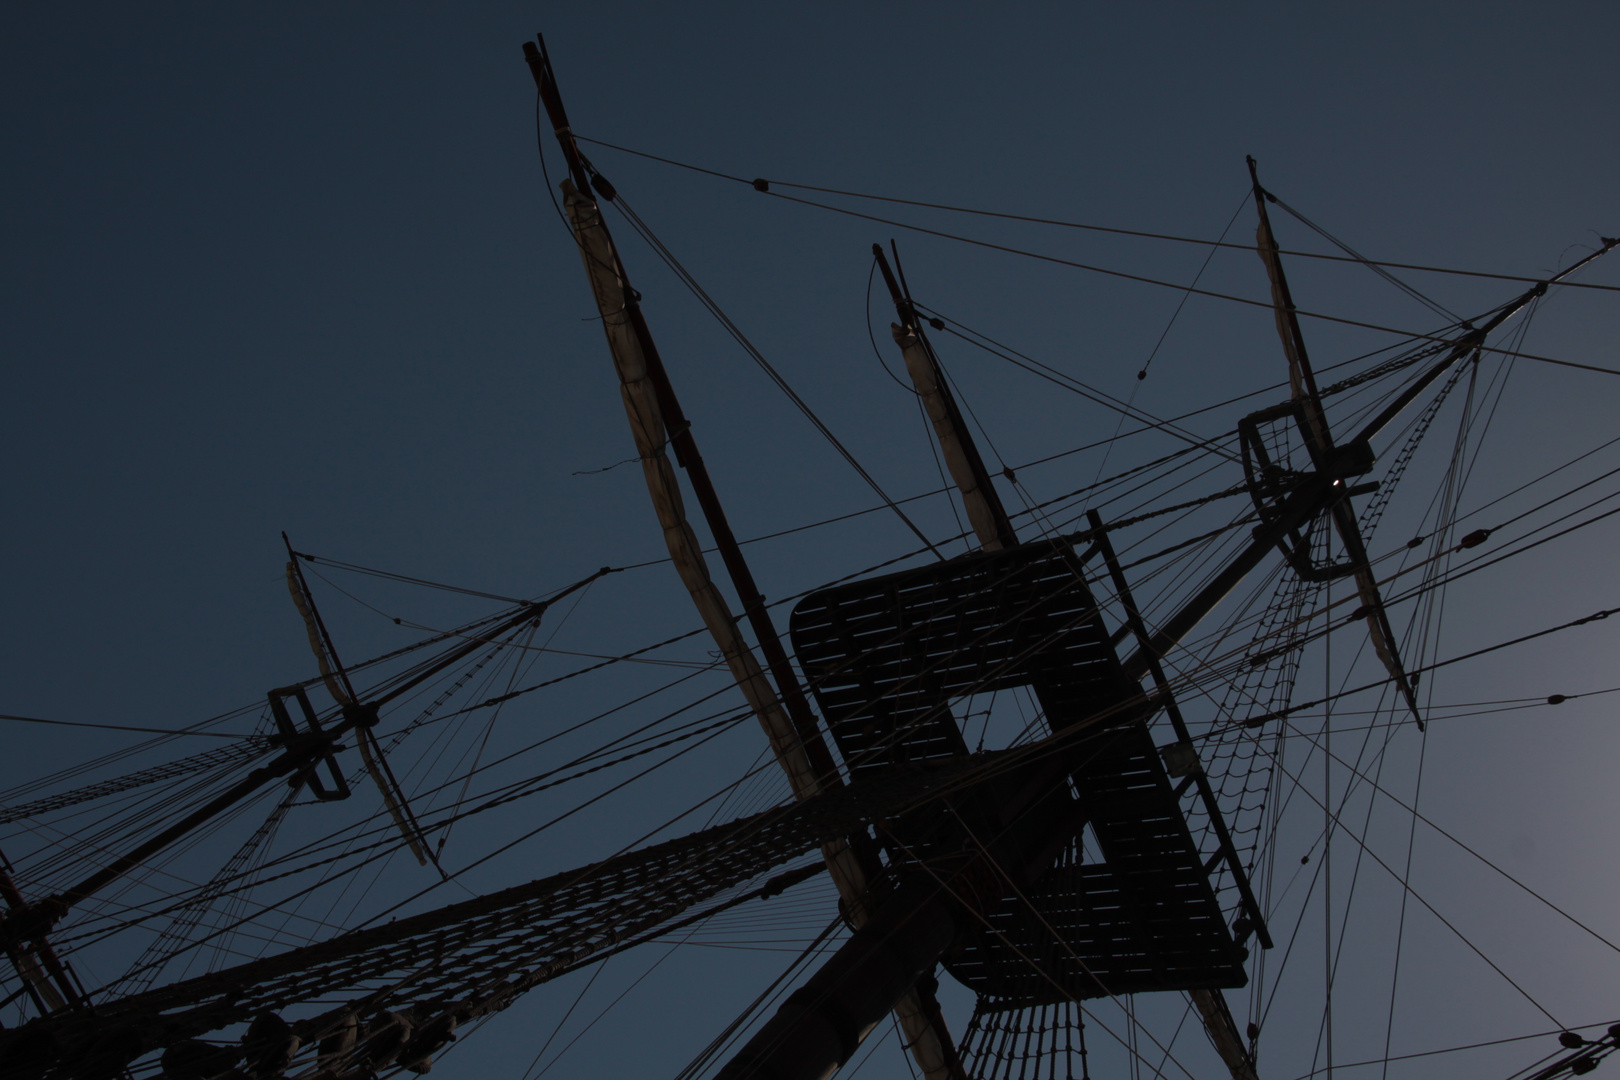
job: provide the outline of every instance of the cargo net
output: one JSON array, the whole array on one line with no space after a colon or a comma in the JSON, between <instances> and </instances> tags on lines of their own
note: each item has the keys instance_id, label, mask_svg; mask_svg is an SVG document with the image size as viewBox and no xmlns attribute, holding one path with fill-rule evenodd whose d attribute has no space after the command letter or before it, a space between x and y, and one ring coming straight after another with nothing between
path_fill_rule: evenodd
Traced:
<instances>
[{"instance_id":1,"label":"cargo net","mask_svg":"<svg viewBox=\"0 0 1620 1080\"><path fill-rule=\"evenodd\" d=\"M1079 1006L1073 1000L1034 1006L1015 1006L981 995L958 1048L966 1074L973 1080L1089 1080L1084 1024Z\"/></svg>"}]
</instances>

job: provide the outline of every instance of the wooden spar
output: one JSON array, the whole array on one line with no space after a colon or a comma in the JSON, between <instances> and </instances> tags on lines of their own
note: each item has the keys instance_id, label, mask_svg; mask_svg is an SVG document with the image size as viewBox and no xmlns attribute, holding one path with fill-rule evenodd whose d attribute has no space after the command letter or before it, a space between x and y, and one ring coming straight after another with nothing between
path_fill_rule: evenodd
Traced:
<instances>
[{"instance_id":1,"label":"wooden spar","mask_svg":"<svg viewBox=\"0 0 1620 1080\"><path fill-rule=\"evenodd\" d=\"M1374 653L1392 677L1398 691L1410 710L1420 730L1424 729L1424 723L1414 690L1399 653L1395 635L1374 576L1354 511L1346 500L1333 505L1331 513L1337 531L1345 547L1348 559L1355 567L1353 575Z\"/></svg>"},{"instance_id":2,"label":"wooden spar","mask_svg":"<svg viewBox=\"0 0 1620 1080\"><path fill-rule=\"evenodd\" d=\"M1319 468L1329 458L1334 446L1281 260L1280 250L1272 232L1267 205L1268 195L1259 183L1255 158L1247 157L1258 214L1257 248L1270 280L1277 328L1288 362L1293 398L1301 404L1306 422L1304 430L1310 455ZM1354 510L1345 500L1333 505L1331 516L1350 561L1373 650L1394 681L1397 689L1421 729L1423 725L1422 714L1400 655L1398 643L1371 569Z\"/></svg>"},{"instance_id":3,"label":"wooden spar","mask_svg":"<svg viewBox=\"0 0 1620 1080\"><path fill-rule=\"evenodd\" d=\"M990 551L1017 544L1016 535L952 395L939 364L920 327L910 296L892 271L881 246L875 243L872 249L901 321L890 328L905 360L907 369L932 421L949 471L961 494L970 521L983 549ZM1257 1080L1253 1062L1245 1048L1222 991L1215 989L1196 989L1188 992L1199 1012L1211 1042L1235 1080ZM1148 667L1157 669L1157 657L1148 654ZM1145 627L1140 636L1146 641Z\"/></svg>"},{"instance_id":4,"label":"wooden spar","mask_svg":"<svg viewBox=\"0 0 1620 1080\"><path fill-rule=\"evenodd\" d=\"M667 451L669 439L656 387L648 369L645 352L627 311L628 288L618 268L618 260L595 201L578 191L569 180L564 189L565 207L575 231L621 385L621 395L650 496L675 568L743 693L765 729L771 745L797 796L803 798L817 793L825 782L813 767L804 744L739 629L727 603L710 576L700 543L686 515L679 483Z\"/></svg>"},{"instance_id":5,"label":"wooden spar","mask_svg":"<svg viewBox=\"0 0 1620 1080\"><path fill-rule=\"evenodd\" d=\"M1017 537L932 349L919 324L909 294L898 281L880 245L874 243L873 250L901 322L891 325L891 332L902 353L909 374L935 430L947 468L960 493L971 525L983 550L992 551L1017 545Z\"/></svg>"},{"instance_id":6,"label":"wooden spar","mask_svg":"<svg viewBox=\"0 0 1620 1080\"><path fill-rule=\"evenodd\" d=\"M78 1003L83 999L64 965L57 955L44 930L40 930L28 940L5 941L5 951L41 1013L60 1011L70 1002ZM22 912L29 906L9 875L10 864L0 854L0 896L9 912Z\"/></svg>"},{"instance_id":7,"label":"wooden spar","mask_svg":"<svg viewBox=\"0 0 1620 1080\"><path fill-rule=\"evenodd\" d=\"M952 395L939 364L920 327L912 300L890 267L880 244L872 249L901 321L890 330L900 347L910 375L932 421L946 464L962 497L970 521L983 549L991 552L1018 543L1016 535ZM1222 992L1217 989L1196 989L1188 992L1199 1011L1212 1044L1236 1080L1257 1080L1252 1059L1246 1051ZM1157 657L1148 654L1148 665L1162 682L1162 672L1157 672ZM1249 897L1258 923L1258 905ZM1145 627L1139 635L1147 641Z\"/></svg>"},{"instance_id":8,"label":"wooden spar","mask_svg":"<svg viewBox=\"0 0 1620 1080\"><path fill-rule=\"evenodd\" d=\"M565 208L601 317L642 470L674 566L763 730L798 800L841 784L837 769L722 508L639 307L639 296L630 285L589 183L611 200L613 189L588 170L572 133L542 41L524 43L525 56L569 166L570 178L562 183ZM919 1065L930 1080L967 1080L933 996L912 985L891 1006ZM777 684L775 692L710 574L700 543L687 518L678 480L668 454L670 447L687 474L712 535ZM867 872L856 850L842 840L823 845L823 856L851 921L857 928L868 922Z\"/></svg>"},{"instance_id":9,"label":"wooden spar","mask_svg":"<svg viewBox=\"0 0 1620 1080\"><path fill-rule=\"evenodd\" d=\"M8 913L0 923L0 939L8 944L41 935L64 916L71 908L245 798L272 780L308 769L331 751L337 737L349 729L347 721L322 733L301 733L280 757L254 770L241 780L196 810L62 892L30 903L23 909Z\"/></svg>"},{"instance_id":10,"label":"wooden spar","mask_svg":"<svg viewBox=\"0 0 1620 1080\"><path fill-rule=\"evenodd\" d=\"M1223 993L1217 990L1189 990L1189 997L1196 1007L1213 1046L1226 1065L1235 1080L1257 1080L1257 1074L1252 1055L1246 1050Z\"/></svg>"},{"instance_id":11,"label":"wooden spar","mask_svg":"<svg viewBox=\"0 0 1620 1080\"><path fill-rule=\"evenodd\" d=\"M686 516L677 478L666 451L668 442L664 417L640 338L626 309L626 286L597 204L564 181L565 206L576 233L621 382L621 392L647 485L674 565L738 685L761 724L778 763L788 777L796 798L804 799L840 782L835 770L817 770L798 727L792 722L740 631L726 601L711 578L699 542ZM949 1080L954 1052L941 1024L930 1020L929 1003L912 990L895 1004L895 1011L913 1045L914 1055L931 1080ZM867 875L849 844L835 840L822 847L828 867L853 922L865 923ZM817 731L815 743L831 758ZM762 603L754 609L764 614Z\"/></svg>"},{"instance_id":12,"label":"wooden spar","mask_svg":"<svg viewBox=\"0 0 1620 1080\"><path fill-rule=\"evenodd\" d=\"M48 951L45 934L75 906L272 781L290 775L300 777L334 752L339 737L354 730L357 740L368 735L378 707L403 694L485 644L537 617L551 604L612 570L606 568L541 602L528 604L480 637L462 645L380 698L363 705L354 705L355 696L342 666L332 667L336 657L326 663L326 677L343 680L336 698L350 701L338 723L330 728L296 733L282 741L283 752L195 810L62 892L25 904L19 895L8 899L13 909L0 914L0 945L7 949L26 948L29 941ZM320 645L325 634L317 611L310 607L306 629L313 625L312 644ZM67 974L56 975L53 956L41 952L47 971L63 985L72 986ZM391 780L384 758L380 761L384 776ZM409 816L408 803L401 808ZM318 662L323 651L317 647Z\"/></svg>"},{"instance_id":13,"label":"wooden spar","mask_svg":"<svg viewBox=\"0 0 1620 1080\"><path fill-rule=\"evenodd\" d=\"M1433 381L1456 361L1482 347L1486 337L1504 322L1534 300L1546 294L1550 285L1559 283L1620 245L1620 238L1602 238L1601 246L1554 276L1533 286L1513 300L1499 308L1478 328L1470 328L1469 332L1457 339L1450 352L1366 425L1355 439L1359 442L1368 442L1412 403Z\"/></svg>"},{"instance_id":14,"label":"wooden spar","mask_svg":"<svg viewBox=\"0 0 1620 1080\"><path fill-rule=\"evenodd\" d=\"M737 545L639 308L639 296L632 288L587 179L587 169L573 137L542 43L525 42L524 53L569 165L570 179L564 190L566 210L601 317L645 479L674 564L747 699L759 717L796 794L806 795L835 780L835 767L794 677L789 669L775 669L779 683L792 683L778 698L742 636L728 606L712 580L698 540L688 523L678 481L666 451L672 447L690 479L745 609L757 629L770 627L768 612ZM762 651L782 648L773 628L760 636ZM801 716L786 714L793 701L804 704Z\"/></svg>"},{"instance_id":15,"label":"wooden spar","mask_svg":"<svg viewBox=\"0 0 1620 1080\"><path fill-rule=\"evenodd\" d=\"M320 617L287 536L282 533L289 559L286 565L286 577L291 597L305 624L306 632L322 678L333 699L347 712L360 705L351 683L337 656L335 648ZM369 724L355 724L355 741L365 768L380 792L389 815L420 865L426 865L431 860L442 876L447 876L430 849L428 842L387 764L380 746L374 746L375 738Z\"/></svg>"},{"instance_id":16,"label":"wooden spar","mask_svg":"<svg viewBox=\"0 0 1620 1080\"><path fill-rule=\"evenodd\" d=\"M1256 526L1251 543L1236 556L1192 598L1155 631L1150 641L1121 662L1126 675L1138 681L1149 673L1148 656L1164 657L1251 571L1294 530L1333 505L1343 494L1343 488L1334 486L1334 462L1328 462L1329 468L1312 476L1277 508L1277 515L1270 525ZM1370 442L1457 361L1481 348L1488 334L1537 297L1544 295L1549 287L1620 245L1620 239L1606 238L1600 248L1547 281L1539 283L1499 309L1485 323L1459 337L1448 352L1359 431L1353 440L1335 450L1335 456L1348 451L1347 458L1369 452Z\"/></svg>"},{"instance_id":17,"label":"wooden spar","mask_svg":"<svg viewBox=\"0 0 1620 1080\"><path fill-rule=\"evenodd\" d=\"M1266 206L1267 194L1258 181L1256 160L1250 155L1246 159L1251 176L1253 193L1258 210L1257 251L1266 268L1270 282L1277 330L1288 361L1292 397L1304 405L1308 427L1314 436L1316 446L1331 449L1332 444L1298 317L1280 261L1280 250L1272 231Z\"/></svg>"},{"instance_id":18,"label":"wooden spar","mask_svg":"<svg viewBox=\"0 0 1620 1080\"><path fill-rule=\"evenodd\" d=\"M716 1075L715 1080L825 1080L843 1066L888 1012L903 990L933 969L958 934L956 906L948 889L930 879L908 881L881 906L871 921L856 931L754 1034Z\"/></svg>"},{"instance_id":19,"label":"wooden spar","mask_svg":"<svg viewBox=\"0 0 1620 1080\"><path fill-rule=\"evenodd\" d=\"M727 571L773 677L780 700L801 741L820 787L840 785L836 766L768 610L726 516L686 418L632 291L627 313L643 349L649 376L655 389L677 463L686 472Z\"/></svg>"},{"instance_id":20,"label":"wooden spar","mask_svg":"<svg viewBox=\"0 0 1620 1080\"><path fill-rule=\"evenodd\" d=\"M697 537L686 517L678 482L668 455L665 419L641 339L626 308L626 287L596 202L575 190L571 180L564 183L565 206L575 229L621 381L621 392L650 494L674 565L733 675L763 727L778 762L788 776L796 797L803 800L839 782L818 731L812 744L828 757L828 769L816 769L800 730L786 713L710 575ZM931 1080L952 1078L953 1049L929 1002L912 989L895 1003L894 1011L906 1031L917 1060ZM823 847L824 858L854 923L861 926L866 920L866 874L848 843L834 840ZM779 641L773 630L760 641ZM752 609L766 617L762 602Z\"/></svg>"}]
</instances>

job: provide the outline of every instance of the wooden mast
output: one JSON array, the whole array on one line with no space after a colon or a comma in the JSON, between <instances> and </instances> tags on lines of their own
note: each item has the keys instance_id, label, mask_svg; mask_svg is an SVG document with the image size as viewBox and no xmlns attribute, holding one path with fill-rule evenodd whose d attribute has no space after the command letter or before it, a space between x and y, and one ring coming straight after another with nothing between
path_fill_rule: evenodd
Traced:
<instances>
[{"instance_id":1,"label":"wooden mast","mask_svg":"<svg viewBox=\"0 0 1620 1080\"><path fill-rule=\"evenodd\" d=\"M891 332L902 353L909 374L935 430L946 465L959 491L971 525L983 550L993 551L1017 545L1018 539L950 389L942 369L921 328L908 290L904 287L903 270L898 281L880 245L874 243L873 250L901 322L891 325Z\"/></svg>"},{"instance_id":2,"label":"wooden mast","mask_svg":"<svg viewBox=\"0 0 1620 1080\"><path fill-rule=\"evenodd\" d=\"M647 485L671 559L734 678L764 730L777 761L801 801L841 782L835 763L725 515L632 288L592 191L611 201L614 189L587 165L572 134L542 39L524 43L524 53L570 170L562 186L566 213L580 251L621 386L621 394ZM915 1059L929 1080L966 1080L933 994L912 985L891 1003ZM668 453L671 448L687 477L775 680L774 690L712 578L700 544L686 514L680 486ZM858 928L870 919L867 895L868 871L857 851L846 841L824 844L823 855L851 922Z\"/></svg>"},{"instance_id":3,"label":"wooden mast","mask_svg":"<svg viewBox=\"0 0 1620 1080\"><path fill-rule=\"evenodd\" d=\"M1277 328L1288 362L1292 395L1304 413L1304 433L1313 461L1323 462L1332 454L1334 447L1295 308L1281 262L1280 250L1272 231L1266 204L1270 197L1258 181L1256 160L1251 156L1247 158L1258 215L1257 249L1270 279ZM1330 513L1350 563L1373 649L1390 675L1420 729L1423 725L1422 714L1400 656L1399 646L1376 583L1354 511L1346 499L1333 503Z\"/></svg>"},{"instance_id":4,"label":"wooden mast","mask_svg":"<svg viewBox=\"0 0 1620 1080\"><path fill-rule=\"evenodd\" d=\"M879 244L873 244L873 251L901 321L890 329L903 354L909 374L935 428L943 456L983 550L992 551L1018 544L1010 519L992 486L989 474L963 419L938 361L921 328L902 271L898 280ZM1218 989L1197 989L1189 991L1210 1039L1235 1080L1255 1080L1254 1062L1245 1048L1222 991Z\"/></svg>"},{"instance_id":5,"label":"wooden mast","mask_svg":"<svg viewBox=\"0 0 1620 1080\"><path fill-rule=\"evenodd\" d=\"M283 531L282 536L288 555L285 574L291 598L305 625L307 637L323 681L329 693L343 710L353 711L361 704L317 608L287 534ZM365 768L380 792L386 809L419 865L427 865L430 859L443 878L447 877L412 810L404 792L387 763L386 756L369 723L355 723L355 742Z\"/></svg>"},{"instance_id":6,"label":"wooden mast","mask_svg":"<svg viewBox=\"0 0 1620 1080\"><path fill-rule=\"evenodd\" d=\"M550 605L613 570L607 567L542 601L523 604L515 614L493 625L485 633L453 649L371 702L360 704L347 702L337 723L325 730L312 722L308 730L298 731L291 724L269 744L281 749L277 757L255 769L234 784L124 854L99 867L75 885L50 896L26 902L8 881L0 889L10 909L0 912L0 946L9 953L32 949L58 984L77 996L64 966L56 961L45 936L73 907L139 866L274 780L289 776L315 786L310 774L324 759L338 782L342 779L332 755L342 748L337 738L375 723L379 709L504 634L541 617ZM279 695L301 691L306 684L297 684L270 693L272 711L278 708Z\"/></svg>"},{"instance_id":7,"label":"wooden mast","mask_svg":"<svg viewBox=\"0 0 1620 1080\"><path fill-rule=\"evenodd\" d=\"M586 163L572 135L542 43L523 46L571 174L562 184L566 209L603 321L644 473L673 561L800 798L840 782L835 772L811 763L827 750L794 676L784 654L781 667L773 661L781 645L728 526L616 251L592 191L611 202L615 190ZM848 844L833 843L822 850L857 931L720 1072L727 1080L757 1073L819 1080L836 1071L887 1011L894 1010L930 1080L962 1074L937 1011L921 1004L916 987L956 936L953 880L901 890L871 910L863 901L866 873ZM1315 474L1282 501L1272 522L1257 531L1255 539L1122 665L1137 680L1148 673L1147 659L1166 654L1291 531L1343 500L1343 477L1356 474L1370 437L1439 373L1437 368L1345 448L1332 449L1306 358L1295 367L1313 443L1324 451ZM941 441L951 440L947 457L982 546L994 550L1017 542L939 369L917 330L909 299L884 266L903 325L895 333ZM709 572L683 506L679 485L666 451L671 447L688 477L781 690L776 697ZM1236 1080L1253 1080L1256 1073L1221 992L1197 991L1193 998L1212 1041ZM1292 361L1302 345L1292 304L1285 294L1278 302L1279 325Z\"/></svg>"},{"instance_id":8,"label":"wooden mast","mask_svg":"<svg viewBox=\"0 0 1620 1080\"><path fill-rule=\"evenodd\" d=\"M41 1014L58 1011L73 1003L78 1004L84 997L74 983L65 964L60 960L43 929L39 929L30 939L4 939L5 951ZM29 906L9 875L10 863L0 853L0 900L4 900L8 912L23 912Z\"/></svg>"}]
</instances>

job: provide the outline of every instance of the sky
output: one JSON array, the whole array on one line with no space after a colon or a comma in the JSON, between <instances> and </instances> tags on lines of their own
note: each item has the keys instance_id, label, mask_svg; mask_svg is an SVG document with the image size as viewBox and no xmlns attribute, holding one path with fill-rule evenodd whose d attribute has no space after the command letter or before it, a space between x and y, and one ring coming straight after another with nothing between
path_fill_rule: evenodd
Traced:
<instances>
[{"instance_id":1,"label":"sky","mask_svg":"<svg viewBox=\"0 0 1620 1080\"><path fill-rule=\"evenodd\" d=\"M304 551L507 596L540 596L595 571L663 557L632 452L590 295L540 174L533 85L519 46L544 31L576 132L723 173L1189 237L1252 236L1245 154L1283 201L1376 259L1538 277L1555 271L1619 228L1614 9L1600 4L1125 5L435 5L12 5L0 14L4 128L0 492L7 506L0 712L61 720L173 726L222 713L309 673L308 648L282 582L282 530ZM1267 312L1195 296L1172 324L1181 294L797 205L724 180L590 145L593 161L892 496L940 487L925 430L867 341L897 370L881 295L869 295L870 244L896 237L914 292L938 309L1161 416L1279 381L1284 373ZM1574 702L1531 738L1507 720L1437 737L1430 794L1442 818L1614 939L1609 713ZM751 537L868 508L876 498L625 227L616 225L630 271L738 535ZM1515 375L1482 472L1501 491L1612 436L1620 379L1540 365ZM1620 604L1610 534L1594 528L1518 575L1491 578L1448 626L1457 651ZM676 1071L701 989L747 1001L787 956L753 954L737 969L719 949L649 983L633 1010L658 1036L587 1039L557 1067L577 1076ZM1001 462L1016 466L1110 434L1115 415L960 348L945 357ZM865 204L861 211L1178 283L1198 273L1206 250ZM567 648L610 653L691 628L674 574L659 566L607 579L570 618ZM903 525L873 517L750 551L763 591L776 600L909 550ZM1568 1024L1612 1018L1615 954L1539 929L1506 949ZM1452 701L1535 695L1613 683L1614 632L1598 626L1516 665L1445 684ZM1312 263L1292 269L1300 307L1421 331L1435 316L1359 271ZM1563 293L1544 306L1523 349L1616 367L1613 294ZM518 1077L573 985L459 1048L443 1072ZM116 747L124 736L8 723L0 785ZM1513 282L1427 275L1420 284L1449 309L1478 313L1515 294ZM361 598L431 626L483 610L467 601L376 587ZM1493 1027L1468 1011L1523 1009L1490 992L1412 1022L1442 1041ZM400 645L400 628L351 604L331 616L356 656ZM1252 254L1222 252L1206 283L1259 299L1265 280ZM1035 492L1079 487L1105 467L1096 454L1023 472ZM1356 326L1310 324L1320 364L1388 340ZM592 836L531 853L535 872L591 858ZM1435 993L1480 973L1435 943ZM954 533L949 504L931 499L915 510L930 535ZM1513 900L1474 914L1505 937L1525 915ZM1435 887L1464 911L1472 888L1458 873ZM865 1074L905 1076L891 1046ZM724 767L745 767L760 747L739 744ZM684 797L677 784L645 796L652 807ZM1283 245L1319 242L1290 220ZM633 807L602 828L630 829ZM1586 280L1620 284L1612 265Z\"/></svg>"}]
</instances>

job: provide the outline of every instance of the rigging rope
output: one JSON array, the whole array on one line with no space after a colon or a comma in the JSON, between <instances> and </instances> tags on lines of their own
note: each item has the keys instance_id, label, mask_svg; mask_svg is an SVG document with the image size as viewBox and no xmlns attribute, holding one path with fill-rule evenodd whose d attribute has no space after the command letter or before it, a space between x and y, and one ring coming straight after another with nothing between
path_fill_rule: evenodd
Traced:
<instances>
[{"instance_id":1,"label":"rigging rope","mask_svg":"<svg viewBox=\"0 0 1620 1080\"><path fill-rule=\"evenodd\" d=\"M705 168L581 135L576 132L573 137L580 141L748 186L766 193L771 185L976 216L1063 227L1086 231L1176 242L1215 248L1229 248L1253 252L1253 245L1229 243L1160 233L1080 223L1066 220L1030 216L879 195L772 179L752 179ZM1366 264L1372 266L1533 284L1541 278L1383 261L1371 261L1358 256L1343 257L1311 252L1284 250L1278 254L1301 258ZM1607 291L1620 291L1620 286L1570 282L1569 286Z\"/></svg>"},{"instance_id":2,"label":"rigging rope","mask_svg":"<svg viewBox=\"0 0 1620 1080\"><path fill-rule=\"evenodd\" d=\"M941 559L945 557L887 493L776 369L645 223L619 193L611 203L620 209L635 230L703 306L823 437L846 461L860 477L920 540Z\"/></svg>"}]
</instances>

